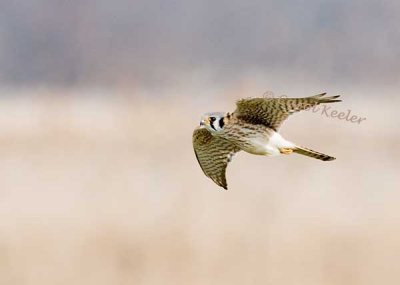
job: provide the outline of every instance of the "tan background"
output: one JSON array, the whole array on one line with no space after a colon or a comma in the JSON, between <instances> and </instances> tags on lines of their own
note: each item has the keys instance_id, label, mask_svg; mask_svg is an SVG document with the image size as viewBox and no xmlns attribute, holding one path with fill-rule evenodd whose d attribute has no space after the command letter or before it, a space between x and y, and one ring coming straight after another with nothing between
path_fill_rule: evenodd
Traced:
<instances>
[{"instance_id":1,"label":"tan background","mask_svg":"<svg viewBox=\"0 0 400 285\"><path fill-rule=\"evenodd\" d=\"M400 105L400 1L334 1L228 1L98 0L64 1L44 0L0 1L0 285L132 284L137 285L271 284L276 285L400 285L400 180L399 176L400 136L398 109ZM291 97L309 96L326 91L331 95L341 94L344 102L333 105L335 109L368 118L359 125L309 112L294 115L283 125L282 134L294 142L337 157L336 161L326 163L297 155L269 158L239 153L228 168L229 191L224 191L203 175L192 150L191 135L203 113L213 111L234 111L236 99L261 95L268 90Z\"/></svg>"},{"instance_id":2,"label":"tan background","mask_svg":"<svg viewBox=\"0 0 400 285\"><path fill-rule=\"evenodd\" d=\"M192 151L191 134L202 112L212 110L232 110L238 94L221 94L219 101L197 103L184 97L170 100L140 99L113 93L106 97L86 96L81 93L36 90L31 97L20 93L4 98L0 105L0 196L0 284L383 284L395 284L400 281L398 270L400 230L398 159L400 151L397 146L400 140L396 118L399 100L356 100L344 94L344 102L336 104L334 109L353 112L368 119L359 125L306 112L292 116L282 128L282 133L291 140L338 157L337 161L326 163L300 156L268 158L239 153L228 168L229 192L219 188L202 174Z\"/></svg>"}]
</instances>

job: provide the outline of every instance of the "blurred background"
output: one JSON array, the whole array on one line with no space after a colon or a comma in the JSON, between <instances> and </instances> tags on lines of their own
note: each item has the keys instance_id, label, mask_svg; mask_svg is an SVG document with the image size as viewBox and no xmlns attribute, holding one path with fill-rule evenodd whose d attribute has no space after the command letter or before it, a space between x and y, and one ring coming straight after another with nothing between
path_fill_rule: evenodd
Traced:
<instances>
[{"instance_id":1,"label":"blurred background","mask_svg":"<svg viewBox=\"0 0 400 285\"><path fill-rule=\"evenodd\" d=\"M400 238L399 120L398 115L400 80L400 1L251 1L102 1L0 0L0 284L328 284L399 284ZM358 124L307 111L290 117L281 130L283 135L294 142L337 157L336 161L326 163L297 155L269 158L239 153L228 168L229 191L224 191L203 175L192 150L191 135L202 113L213 111L234 111L236 99L261 96L267 91L291 97L304 97L327 91L330 95L341 94L343 102L332 105L333 109L367 119Z\"/></svg>"}]
</instances>

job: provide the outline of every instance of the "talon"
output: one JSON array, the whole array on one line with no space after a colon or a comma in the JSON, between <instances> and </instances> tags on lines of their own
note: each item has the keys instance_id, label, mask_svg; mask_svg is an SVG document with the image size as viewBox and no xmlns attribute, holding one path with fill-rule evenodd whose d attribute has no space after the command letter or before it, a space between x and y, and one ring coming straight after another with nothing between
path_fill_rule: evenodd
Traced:
<instances>
[{"instance_id":1,"label":"talon","mask_svg":"<svg viewBox=\"0 0 400 285\"><path fill-rule=\"evenodd\" d=\"M289 148L280 148L279 150L281 154L291 154L293 151L293 149Z\"/></svg>"}]
</instances>

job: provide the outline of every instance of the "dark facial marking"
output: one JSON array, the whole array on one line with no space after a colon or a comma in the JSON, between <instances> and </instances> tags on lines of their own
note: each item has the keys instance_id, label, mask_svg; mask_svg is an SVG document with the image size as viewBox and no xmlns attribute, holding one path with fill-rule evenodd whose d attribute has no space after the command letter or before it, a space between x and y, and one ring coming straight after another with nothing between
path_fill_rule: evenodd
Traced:
<instances>
[{"instance_id":1,"label":"dark facial marking","mask_svg":"<svg viewBox=\"0 0 400 285\"><path fill-rule=\"evenodd\" d=\"M224 124L224 119L222 116L219 121L219 127L222 129L223 128L225 123Z\"/></svg>"},{"instance_id":2,"label":"dark facial marking","mask_svg":"<svg viewBox=\"0 0 400 285\"><path fill-rule=\"evenodd\" d=\"M215 130L216 132L215 126L214 128L213 122L217 119L214 117L210 117L209 120L210 120L210 124L211 128Z\"/></svg>"}]
</instances>

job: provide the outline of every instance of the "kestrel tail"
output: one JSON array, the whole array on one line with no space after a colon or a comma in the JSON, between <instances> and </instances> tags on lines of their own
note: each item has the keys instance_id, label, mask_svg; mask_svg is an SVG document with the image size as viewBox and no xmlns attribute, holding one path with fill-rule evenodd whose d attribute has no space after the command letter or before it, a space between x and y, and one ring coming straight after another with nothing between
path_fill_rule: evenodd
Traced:
<instances>
[{"instance_id":1,"label":"kestrel tail","mask_svg":"<svg viewBox=\"0 0 400 285\"><path fill-rule=\"evenodd\" d=\"M196 157L205 175L210 178L218 185L227 190L226 169L228 164L235 153L241 150L256 155L275 156L296 153L311 157L325 161L330 161L335 159L334 157L303 147L297 145L283 138L278 132L279 127L291 114L299 111L308 109L319 104L328 103L340 102L339 95L329 97L325 97L326 93L304 98L258 98L242 99L236 102L236 110L232 113L208 113L204 114L200 122L200 126L195 129L193 135L193 145Z\"/></svg>"}]
</instances>

